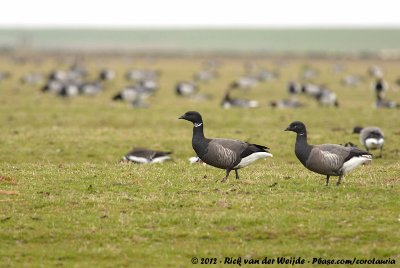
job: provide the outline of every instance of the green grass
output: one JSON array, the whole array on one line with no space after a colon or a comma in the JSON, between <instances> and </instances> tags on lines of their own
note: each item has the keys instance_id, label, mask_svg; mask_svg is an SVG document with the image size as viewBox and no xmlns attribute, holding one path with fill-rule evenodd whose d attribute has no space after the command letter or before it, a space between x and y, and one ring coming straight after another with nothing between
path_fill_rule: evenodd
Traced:
<instances>
[{"instance_id":1,"label":"green grass","mask_svg":"<svg viewBox=\"0 0 400 268\"><path fill-rule=\"evenodd\" d=\"M256 98L262 103L262 108L251 110L223 110L218 106L223 90L230 81L241 74L244 59L224 58L220 78L201 87L202 91L213 94L215 98L209 102L192 102L175 97L173 87L176 81L190 78L193 72L201 68L202 58L160 58L154 64L138 57L131 63L120 59L87 57L86 63L92 74L105 65L118 71L118 79L110 83L102 94L92 98L80 97L67 100L40 93L37 87L18 85L18 76L29 71L49 71L55 66L66 67L68 62L59 63L46 57L43 64L10 65L9 58L3 57L0 62L0 70L8 69L14 73L12 79L0 82L0 175L8 178L0 181L0 190L19 193L15 195L0 194L0 267L46 267L53 266L76 267L190 267L191 257L240 257L253 258L292 256L307 258L390 258L400 262L399 229L400 222L399 197L400 169L399 110L371 110L373 98L369 78L357 88L344 88L339 82L342 75L332 73L331 68L335 60L286 59L286 64L280 68L281 78L277 81L261 84L250 92L248 97ZM372 165L360 167L348 175L340 187L336 187L334 178L329 187L324 187L324 177L306 170L293 154L295 134L282 131L293 120L303 120L308 126L310 143L344 143L351 140L359 146L358 137L350 132L355 125L379 125L387 136L383 159L373 159ZM187 158L194 155L191 145L192 124L177 118L188 110L198 110L203 114L206 136L238 138L269 146L274 157L240 170L241 179L237 181L232 173L227 183L216 182L224 176L224 170L188 164ZM324 83L337 92L342 108L319 108L313 101L301 98L309 106L301 110L274 110L267 107L269 100L285 97L286 81L296 78L305 65L312 65L322 73L314 82ZM126 104L110 102L111 96L124 85L123 71L132 67L162 69L161 89L150 101L151 109L133 109ZM119 164L119 160L133 145L173 151L174 162L158 165ZM392 83L397 79L398 61L376 62L384 68L386 79L393 85L387 97L400 101L399 88ZM341 60L349 72L365 75L372 62ZM261 67L276 68L278 58L261 58L255 60Z\"/></svg>"}]
</instances>

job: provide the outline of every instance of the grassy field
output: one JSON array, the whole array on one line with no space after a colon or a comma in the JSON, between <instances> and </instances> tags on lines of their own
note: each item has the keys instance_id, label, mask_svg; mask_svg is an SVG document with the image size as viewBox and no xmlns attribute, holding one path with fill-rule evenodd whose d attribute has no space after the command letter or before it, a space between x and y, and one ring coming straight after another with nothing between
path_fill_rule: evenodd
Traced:
<instances>
[{"instance_id":1,"label":"grassy field","mask_svg":"<svg viewBox=\"0 0 400 268\"><path fill-rule=\"evenodd\" d=\"M176 81L189 79L202 66L203 58L160 58L153 62L139 57L130 62L119 58L87 57L85 63L92 76L102 67L116 69L118 76L99 96L64 99L40 93L38 87L19 85L19 75L32 71L47 72L55 67L67 69L68 63L45 58L41 64L31 62L21 65L11 64L9 57L1 57L0 70L10 70L13 77L0 83L0 267L192 267L191 258L218 258L215 267L223 266L224 257L261 258L291 257L336 259L346 258L394 259L400 264L400 189L400 147L399 110L372 110L373 97L366 71L371 64L379 64L385 71L385 77L392 86L387 97L400 101L399 87L393 83L398 77L399 61L375 61L258 58L253 60L261 67L278 69L281 75L279 80L260 84L245 97L259 99L261 108L249 110L234 109L224 110L219 107L220 99L228 83L243 73L244 58L225 58L217 80L201 85L201 91L213 94L214 100L206 102L193 102L175 97L173 89ZM308 127L310 143L343 143L351 141L360 146L357 135L351 134L354 125L379 125L387 136L383 159L373 159L372 165L360 167L348 175L341 186L336 187L334 178L328 188L324 184L324 177L306 170L294 156L295 133L282 132L293 120L303 120ZM216 182L224 176L225 171L200 165L189 165L187 159L194 154L191 145L192 124L177 118L188 110L201 111L205 124L205 134L209 137L231 137L269 146L274 157L240 170L241 179L237 181L232 173L227 183ZM286 84L289 79L296 79L304 66L312 66L321 72L314 82L325 84L337 93L341 105L340 109L320 107L311 100L301 98L308 106L300 110L275 110L267 107L269 100L286 97ZM128 104L111 102L111 97L125 85L123 72L134 67L162 70L159 92L150 99L150 109L133 109ZM173 151L174 162L157 165L120 164L119 160L133 145ZM339 82L343 75L332 72L332 65L342 63L348 73L365 75L366 79L359 87L350 88L341 86Z\"/></svg>"}]
</instances>

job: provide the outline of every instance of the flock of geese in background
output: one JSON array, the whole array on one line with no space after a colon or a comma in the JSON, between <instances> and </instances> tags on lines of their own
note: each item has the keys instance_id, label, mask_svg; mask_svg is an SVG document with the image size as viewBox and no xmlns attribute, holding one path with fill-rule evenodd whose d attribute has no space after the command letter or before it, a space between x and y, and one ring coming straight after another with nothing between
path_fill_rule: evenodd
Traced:
<instances>
[{"instance_id":1,"label":"flock of geese in background","mask_svg":"<svg viewBox=\"0 0 400 268\"><path fill-rule=\"evenodd\" d=\"M28 73L21 78L21 83L33 85L44 84L41 91L55 94L62 97L71 97L81 95L95 95L107 88L107 81L115 80L116 74L113 70L103 69L98 72L96 79L88 81L88 72L83 65L75 63L66 70L55 70L46 75L38 73ZM323 85L309 82L319 75L318 71L307 66L299 76L303 82L293 81L287 81L287 90L288 98L270 101L269 106L279 108L299 108L305 106L296 96L302 94L313 99L323 106L332 106L339 107L339 102L335 92ZM113 97L113 101L124 101L130 103L137 108L148 108L147 98L156 93L159 88L159 79L162 71L143 69L130 69L125 74L125 79L129 84ZM259 101L235 97L235 91L240 90L247 91L260 83L279 79L279 72L259 68L253 64L246 63L245 68L245 74L229 84L222 97L221 106L226 109L234 107L247 108L256 108L260 106ZM175 92L177 96L196 101L205 101L211 99L211 95L200 91L201 84L205 84L219 77L218 69L221 64L217 61L209 61L204 68L193 74L193 79L185 81L176 81ZM378 66L371 66L368 70L369 75L375 80L373 87L376 100L373 105L377 108L400 108L400 103L387 99L385 94L389 88L388 84L383 78L383 70ZM364 79L361 75L346 75L341 79L342 86L356 86L362 83ZM0 72L0 81L8 78L10 74L6 72ZM341 72L343 67L335 65L335 72ZM400 77L396 82L400 86Z\"/></svg>"},{"instance_id":2,"label":"flock of geese in background","mask_svg":"<svg viewBox=\"0 0 400 268\"><path fill-rule=\"evenodd\" d=\"M290 124L285 130L296 132L295 153L300 162L309 170L326 176L326 186L331 176L338 176L337 186L341 183L341 178L358 166L370 162L373 156L368 151L376 149L380 150L379 157L382 157L382 151L384 144L384 133L377 127L355 127L353 132L359 134L361 144L365 147L366 151L360 149L350 143L343 146L332 144L312 145L308 144L306 127L304 123L297 121ZM267 146L249 143L237 140L220 138L209 139L204 136L202 116L197 112L191 111L186 113L179 118L193 123L192 146L197 155L188 160L192 163L201 163L226 170L226 175L222 181L226 181L231 171L235 171L236 179L239 179L238 170L254 162L259 159L273 157ZM42 92L52 93L63 97L70 97L80 95L95 95L103 90L107 81L115 80L116 74L113 70L107 69L100 70L95 81L86 81L88 73L84 67L78 64L74 64L67 70L57 70L53 71L45 77L38 73L29 73L21 78L21 83L36 85L43 84ZM125 77L133 85L127 86L114 96L111 100L129 102L135 107L148 107L147 99L156 93L159 88L160 71L139 69L134 69L126 72ZM301 84L295 81L288 81L287 86L287 91L289 98L271 101L269 106L279 108L297 108L305 106L296 98L300 94L304 94L315 100L321 105L338 107L339 103L336 94L325 86L307 82ZM226 109L233 107L250 108L260 107L258 101L231 97L235 90L248 90L261 82L275 80L280 76L277 72L265 70L254 71L254 66L245 65L246 74L231 83L222 98L221 106ZM218 78L218 63L212 62L206 68L194 74L192 81L178 81L174 89L177 96L196 101L205 101L211 99L211 95L199 91L199 84L208 82ZM374 104L375 108L399 108L399 103L386 99L385 93L388 89L388 84L383 79L383 70L377 66L371 66L368 71L375 80L373 88L376 99ZM123 157L123 161L138 163L161 163L171 159L171 152L156 151L142 148L138 148L131 151ZM346 75L341 82L345 86L356 86L362 81L362 77L355 75ZM319 73L311 68L307 68L302 75L303 80L308 81ZM0 81L8 78L11 74L4 72L0 72ZM396 83L400 84L400 79Z\"/></svg>"}]
</instances>

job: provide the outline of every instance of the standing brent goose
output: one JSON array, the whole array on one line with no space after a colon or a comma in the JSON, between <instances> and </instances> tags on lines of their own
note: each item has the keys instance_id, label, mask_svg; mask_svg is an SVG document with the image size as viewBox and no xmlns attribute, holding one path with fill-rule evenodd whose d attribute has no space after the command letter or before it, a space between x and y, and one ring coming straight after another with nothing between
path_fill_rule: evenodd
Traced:
<instances>
[{"instance_id":1,"label":"standing brent goose","mask_svg":"<svg viewBox=\"0 0 400 268\"><path fill-rule=\"evenodd\" d=\"M195 111L190 111L178 118L192 122L194 126L193 129L192 146L198 157L205 163L212 166L226 170L226 175L221 182L225 182L232 170L235 170L236 175L236 179L239 179L238 170L250 164L259 159L273 156L269 152L267 147L231 139L216 138L212 139L206 138L203 131L203 121L201 115Z\"/></svg>"},{"instance_id":2,"label":"standing brent goose","mask_svg":"<svg viewBox=\"0 0 400 268\"><path fill-rule=\"evenodd\" d=\"M139 164L160 163L165 162L163 161L171 160L170 156L171 152L167 152L157 151L141 148L134 148L133 150L128 153L123 157L121 161L124 162L131 162Z\"/></svg>"},{"instance_id":3,"label":"standing brent goose","mask_svg":"<svg viewBox=\"0 0 400 268\"><path fill-rule=\"evenodd\" d=\"M367 151L375 149L380 149L380 153L379 157L382 157L382 152L384 144L384 134L382 130L380 128L376 127L367 127L363 128L363 127L358 126L353 128L353 133L359 134L360 142L367 150Z\"/></svg>"},{"instance_id":4,"label":"standing brent goose","mask_svg":"<svg viewBox=\"0 0 400 268\"><path fill-rule=\"evenodd\" d=\"M330 176L339 176L337 183L338 186L341 182L342 177L358 166L372 160L372 155L369 153L354 147L346 147L339 145L331 144L313 145L309 145L307 141L307 132L304 123L296 121L290 124L284 131L292 131L297 133L295 148L295 154L302 164L308 169L319 174L326 175L326 185L328 185Z\"/></svg>"}]
</instances>

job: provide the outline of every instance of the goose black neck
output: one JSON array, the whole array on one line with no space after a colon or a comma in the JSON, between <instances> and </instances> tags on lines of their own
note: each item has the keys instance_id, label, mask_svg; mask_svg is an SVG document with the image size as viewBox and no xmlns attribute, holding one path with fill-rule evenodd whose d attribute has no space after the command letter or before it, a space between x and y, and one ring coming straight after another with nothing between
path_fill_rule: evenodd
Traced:
<instances>
[{"instance_id":1,"label":"goose black neck","mask_svg":"<svg viewBox=\"0 0 400 268\"><path fill-rule=\"evenodd\" d=\"M193 135L192 142L192 146L194 150L200 159L202 159L202 158L207 151L207 146L209 142L209 140L205 138L203 130L203 124L199 125L200 124L195 124L193 128Z\"/></svg>"},{"instance_id":2,"label":"goose black neck","mask_svg":"<svg viewBox=\"0 0 400 268\"><path fill-rule=\"evenodd\" d=\"M298 133L297 132L295 148L295 153L297 157L303 165L306 165L306 162L308 158L312 148L313 147L309 145L307 141L307 133L305 130L304 132Z\"/></svg>"}]
</instances>

